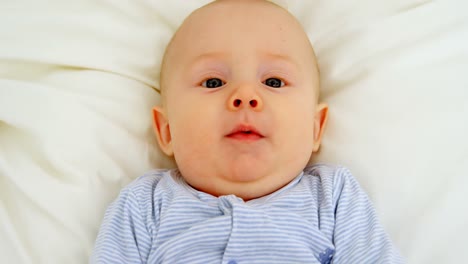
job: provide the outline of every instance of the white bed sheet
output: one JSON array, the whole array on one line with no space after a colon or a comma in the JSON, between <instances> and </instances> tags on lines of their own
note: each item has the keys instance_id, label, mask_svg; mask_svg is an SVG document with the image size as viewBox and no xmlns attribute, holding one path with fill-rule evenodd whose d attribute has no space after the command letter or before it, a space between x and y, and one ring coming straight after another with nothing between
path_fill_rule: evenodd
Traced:
<instances>
[{"instance_id":1,"label":"white bed sheet","mask_svg":"<svg viewBox=\"0 0 468 264\"><path fill-rule=\"evenodd\" d=\"M188 13L209 0L185 1L144 0L140 1L39 1L7 1L0 4L0 263L86 263L105 208L123 186L150 168L173 166L157 149L151 128L150 108L160 100L157 93L159 64L165 45L176 28ZM312 1L286 0L282 2L300 19L314 44L321 68L324 100L330 104L330 118L321 152L315 160L346 165L351 169L373 200L383 223L409 263L468 263L468 257L463 254L467 241L468 141L468 108L465 102L468 98L468 19L466 2L453 0L436 1L406 0L382 1L360 0L347 1L329 0Z\"/></svg>"}]
</instances>

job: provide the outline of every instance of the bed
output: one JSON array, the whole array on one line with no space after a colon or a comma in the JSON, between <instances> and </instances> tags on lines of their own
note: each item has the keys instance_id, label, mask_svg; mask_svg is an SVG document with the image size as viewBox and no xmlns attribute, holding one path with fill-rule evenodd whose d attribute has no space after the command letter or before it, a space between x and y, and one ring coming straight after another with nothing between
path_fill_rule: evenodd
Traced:
<instances>
[{"instance_id":1,"label":"bed","mask_svg":"<svg viewBox=\"0 0 468 264\"><path fill-rule=\"evenodd\" d=\"M86 263L106 207L127 183L151 168L175 166L157 148L151 126L151 107L159 102L158 71L164 47L185 16L209 0L69 1L38 1L3 1L0 5L0 263ZM387 1L357 0L284 0L276 2L286 7L300 20L315 47L321 71L323 100L330 104L330 116L321 151L313 161L345 165L351 170L373 201L381 221L409 263L468 263L468 256L463 253L468 243L468 103L468 2L459 0L399 0Z\"/></svg>"}]
</instances>

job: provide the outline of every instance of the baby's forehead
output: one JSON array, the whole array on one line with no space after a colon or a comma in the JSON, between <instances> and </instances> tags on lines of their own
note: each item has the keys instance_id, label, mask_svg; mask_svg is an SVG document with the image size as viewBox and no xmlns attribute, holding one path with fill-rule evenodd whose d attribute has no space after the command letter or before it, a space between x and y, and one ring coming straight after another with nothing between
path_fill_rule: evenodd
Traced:
<instances>
[{"instance_id":1,"label":"baby's forehead","mask_svg":"<svg viewBox=\"0 0 468 264\"><path fill-rule=\"evenodd\" d=\"M198 26L202 26L222 24L229 24L239 26L241 22L260 24L265 23L282 25L285 27L299 27L304 32L296 18L284 8L266 0L216 0L193 11L184 21L177 31L182 31L186 28L192 28Z\"/></svg>"},{"instance_id":2,"label":"baby's forehead","mask_svg":"<svg viewBox=\"0 0 468 264\"><path fill-rule=\"evenodd\" d=\"M239 45L249 45L260 52L271 50L272 52L287 55L299 49L303 49L307 53L313 52L310 42L305 32L300 24L289 12L278 6L267 1L259 0L260 1L251 0L247 1L239 0L218 0L195 11L189 15L176 32L168 46L166 52L170 52L175 49L178 53L183 52L190 48L191 51L196 49L198 53L218 52L213 48L220 47L219 53L223 50L231 50L235 48ZM260 17L259 12L266 13ZM305 53L301 56L307 56Z\"/></svg>"}]
</instances>

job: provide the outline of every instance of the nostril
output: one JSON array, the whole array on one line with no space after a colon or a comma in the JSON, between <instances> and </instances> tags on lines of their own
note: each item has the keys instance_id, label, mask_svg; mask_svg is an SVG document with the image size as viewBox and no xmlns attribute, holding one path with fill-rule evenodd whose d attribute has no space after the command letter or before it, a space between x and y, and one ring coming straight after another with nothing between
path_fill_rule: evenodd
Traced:
<instances>
[{"instance_id":1,"label":"nostril","mask_svg":"<svg viewBox=\"0 0 468 264\"><path fill-rule=\"evenodd\" d=\"M257 100L252 100L249 102L252 107L256 107L258 103L257 104Z\"/></svg>"},{"instance_id":2,"label":"nostril","mask_svg":"<svg viewBox=\"0 0 468 264\"><path fill-rule=\"evenodd\" d=\"M240 99L236 99L235 101L234 99L234 105L235 107L239 107L241 103L241 100Z\"/></svg>"}]
</instances>

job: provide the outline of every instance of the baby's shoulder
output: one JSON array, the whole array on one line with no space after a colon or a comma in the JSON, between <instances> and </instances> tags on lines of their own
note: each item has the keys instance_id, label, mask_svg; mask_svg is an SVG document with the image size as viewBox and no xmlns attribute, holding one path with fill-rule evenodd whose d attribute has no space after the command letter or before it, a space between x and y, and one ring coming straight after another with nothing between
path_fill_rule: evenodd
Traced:
<instances>
[{"instance_id":1,"label":"baby's shoulder","mask_svg":"<svg viewBox=\"0 0 468 264\"><path fill-rule=\"evenodd\" d=\"M330 182L335 184L341 181L346 180L353 178L353 176L348 168L340 165L336 165L321 163L317 164L309 165L303 170L305 176L311 177L315 177L325 182Z\"/></svg>"},{"instance_id":2,"label":"baby's shoulder","mask_svg":"<svg viewBox=\"0 0 468 264\"><path fill-rule=\"evenodd\" d=\"M129 193L137 199L140 200L148 199L148 197L152 197L158 185L161 185L165 178L169 178L173 170L169 169L156 169L149 171L135 179L123 188L121 192L125 192Z\"/></svg>"},{"instance_id":3,"label":"baby's shoulder","mask_svg":"<svg viewBox=\"0 0 468 264\"><path fill-rule=\"evenodd\" d=\"M126 188L133 189L137 189L142 186L147 186L145 187L151 186L153 187L158 184L160 180L166 176L170 175L171 171L170 169L154 169L152 170L147 172L133 180L131 183L126 186Z\"/></svg>"},{"instance_id":4,"label":"baby's shoulder","mask_svg":"<svg viewBox=\"0 0 468 264\"><path fill-rule=\"evenodd\" d=\"M333 197L334 201L342 192L347 190L346 186L352 186L360 188L358 183L348 168L340 165L322 164L315 164L307 166L304 170L304 178L312 185L317 186L318 184L322 195Z\"/></svg>"}]
</instances>

